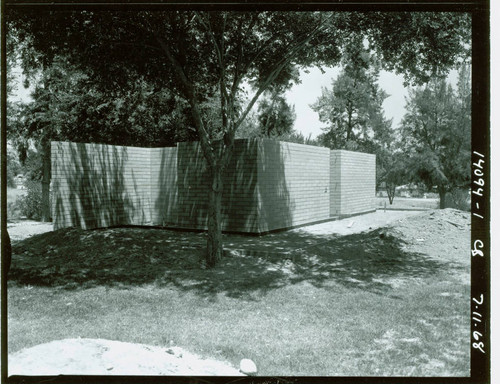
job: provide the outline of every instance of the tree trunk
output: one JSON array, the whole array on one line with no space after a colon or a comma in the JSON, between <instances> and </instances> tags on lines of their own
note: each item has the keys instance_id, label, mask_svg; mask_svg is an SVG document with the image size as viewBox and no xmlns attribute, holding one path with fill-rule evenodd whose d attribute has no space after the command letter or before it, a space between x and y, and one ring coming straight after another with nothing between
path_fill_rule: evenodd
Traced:
<instances>
[{"instance_id":1,"label":"tree trunk","mask_svg":"<svg viewBox=\"0 0 500 384\"><path fill-rule=\"evenodd\" d=\"M207 240L207 248L206 261L207 267L211 268L215 266L222 258L223 253L222 234L221 209L222 191L222 168L216 166L210 169L211 186L209 190L208 215L207 220L208 233Z\"/></svg>"},{"instance_id":2,"label":"tree trunk","mask_svg":"<svg viewBox=\"0 0 500 384\"><path fill-rule=\"evenodd\" d=\"M444 209L445 208L445 204L446 190L445 188L440 187L438 188L439 196L439 202L440 206L439 207L440 209Z\"/></svg>"},{"instance_id":3,"label":"tree trunk","mask_svg":"<svg viewBox=\"0 0 500 384\"><path fill-rule=\"evenodd\" d=\"M395 195L395 191L396 187L395 185L386 183L386 190L390 205L392 206Z\"/></svg>"},{"instance_id":4,"label":"tree trunk","mask_svg":"<svg viewBox=\"0 0 500 384\"><path fill-rule=\"evenodd\" d=\"M347 131L346 138L346 142L347 144L350 140L351 135L352 131L352 115L353 113L350 102L348 104L348 120L346 129Z\"/></svg>"},{"instance_id":5,"label":"tree trunk","mask_svg":"<svg viewBox=\"0 0 500 384\"><path fill-rule=\"evenodd\" d=\"M51 216L50 201L50 184L51 164L51 160L50 141L44 140L42 143L42 160L43 164L42 183L42 221L46 222L50 221Z\"/></svg>"}]
</instances>

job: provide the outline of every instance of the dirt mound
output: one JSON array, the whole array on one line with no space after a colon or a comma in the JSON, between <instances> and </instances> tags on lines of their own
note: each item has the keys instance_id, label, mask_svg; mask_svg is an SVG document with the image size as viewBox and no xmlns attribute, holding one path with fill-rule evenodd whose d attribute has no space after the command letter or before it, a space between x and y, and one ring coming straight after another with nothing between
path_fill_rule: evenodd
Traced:
<instances>
[{"instance_id":1,"label":"dirt mound","mask_svg":"<svg viewBox=\"0 0 500 384\"><path fill-rule=\"evenodd\" d=\"M454 262L469 263L470 259L470 253L462 251L465 249L470 249L470 244L471 224L470 213L454 209L448 208L427 211L421 214L401 219L394 223L388 228L387 233L404 240L409 251L417 251L424 254L429 257L445 261L449 260Z\"/></svg>"},{"instance_id":2,"label":"dirt mound","mask_svg":"<svg viewBox=\"0 0 500 384\"><path fill-rule=\"evenodd\" d=\"M410 216L418 215L422 213L421 211L403 211L389 210L385 211L381 210L377 210L377 211L365 214L327 222L319 224L315 224L303 227L288 232L291 233L305 233L318 236L327 235L339 235L341 236L353 234L388 226L392 223Z\"/></svg>"},{"instance_id":3,"label":"dirt mound","mask_svg":"<svg viewBox=\"0 0 500 384\"><path fill-rule=\"evenodd\" d=\"M220 375L227 376L244 375L227 363L211 359L204 359L177 347L165 348L100 339L66 339L39 345L16 352L9 356L8 375L58 375L62 374L71 375L145 375L210 376Z\"/></svg>"}]
</instances>

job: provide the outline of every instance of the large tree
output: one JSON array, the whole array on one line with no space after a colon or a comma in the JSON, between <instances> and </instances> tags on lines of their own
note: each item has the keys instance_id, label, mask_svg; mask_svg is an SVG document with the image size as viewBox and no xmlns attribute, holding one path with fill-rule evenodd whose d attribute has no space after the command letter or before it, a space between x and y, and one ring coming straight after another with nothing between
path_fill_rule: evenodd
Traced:
<instances>
[{"instance_id":1,"label":"large tree","mask_svg":"<svg viewBox=\"0 0 500 384\"><path fill-rule=\"evenodd\" d=\"M283 92L274 89L259 101L258 112L258 117L260 134L265 137L278 137L292 132L296 116L294 106L288 103Z\"/></svg>"},{"instance_id":2,"label":"large tree","mask_svg":"<svg viewBox=\"0 0 500 384\"><path fill-rule=\"evenodd\" d=\"M463 52L463 40L468 38L470 22L466 14L420 14L416 13L384 14L317 12L194 12L174 11L129 13L111 12L53 13L49 14L19 15L12 19L28 49L26 53L37 52L43 57L41 61L50 60L54 53L67 55L76 66L91 67L105 83L120 82L122 68L135 68L161 87L172 89L187 100L207 166L210 183L208 202L208 215L207 266L214 266L222 256L221 220L222 174L231 156L235 134L262 93L271 86L289 83L293 78L294 68L316 65L334 65L338 63L347 37L353 34L363 34L387 66L406 74L408 79L421 79L438 70L447 70ZM202 105L214 97L218 99L220 125L208 125ZM255 86L255 92L245 107L239 102L243 82L251 80ZM396 56L392 51L394 41L399 42ZM25 62L28 66L35 62L27 54Z\"/></svg>"},{"instance_id":3,"label":"large tree","mask_svg":"<svg viewBox=\"0 0 500 384\"><path fill-rule=\"evenodd\" d=\"M415 180L425 183L429 189L436 185L440 199L440 208L445 208L445 194L457 188L466 188L470 183L471 122L470 117L470 71L465 64L460 71L459 81L456 92L444 78L435 78L423 87L419 87L410 91L406 107L407 111L401 123L401 130L404 151L410 162L409 168Z\"/></svg>"},{"instance_id":4,"label":"large tree","mask_svg":"<svg viewBox=\"0 0 500 384\"><path fill-rule=\"evenodd\" d=\"M389 134L387 131L391 129L391 122L384 117L382 103L388 96L378 85L379 66L374 57L364 45L363 36L356 34L350 39L345 47L344 56L342 62L342 71L332 83L331 89L322 86L322 94L311 107L319 116L320 121L328 125L323 129L324 133L319 136L324 145L333 149L357 149L363 147L363 143L370 142L376 136L385 140Z\"/></svg>"},{"instance_id":5,"label":"large tree","mask_svg":"<svg viewBox=\"0 0 500 384\"><path fill-rule=\"evenodd\" d=\"M384 113L383 102L389 96L378 84L380 65L375 56L367 46L361 35L354 35L348 42L344 49L341 72L336 79L332 81L331 89L323 87L321 96L310 107L319 114L319 120L327 125L318 137L319 142L332 149L338 149L359 150L376 155L376 176L377 186L385 186L391 205L393 201L396 183L403 179L403 170L400 166L401 158L397 153L397 146L396 135L392 127L392 120L386 118Z\"/></svg>"}]
</instances>

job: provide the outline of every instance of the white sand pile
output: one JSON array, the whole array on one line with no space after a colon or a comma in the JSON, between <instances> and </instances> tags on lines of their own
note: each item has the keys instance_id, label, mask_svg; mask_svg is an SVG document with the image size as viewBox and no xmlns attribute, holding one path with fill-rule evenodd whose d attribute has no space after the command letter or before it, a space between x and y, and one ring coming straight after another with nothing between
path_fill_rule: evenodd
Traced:
<instances>
[{"instance_id":1,"label":"white sand pile","mask_svg":"<svg viewBox=\"0 0 500 384\"><path fill-rule=\"evenodd\" d=\"M39 345L16 352L9 356L8 375L58 375L62 374L73 375L158 375L201 376L217 375L226 376L242 376L241 372L227 363L211 359L205 359L176 347L167 348L99 339L65 339Z\"/></svg>"}]
</instances>

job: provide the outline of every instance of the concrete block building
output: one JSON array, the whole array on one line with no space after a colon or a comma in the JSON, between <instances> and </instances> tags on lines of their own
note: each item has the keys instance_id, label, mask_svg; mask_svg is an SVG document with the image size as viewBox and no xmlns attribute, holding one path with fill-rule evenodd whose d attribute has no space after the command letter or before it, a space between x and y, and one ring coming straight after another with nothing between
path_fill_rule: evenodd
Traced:
<instances>
[{"instance_id":1,"label":"concrete block building","mask_svg":"<svg viewBox=\"0 0 500 384\"><path fill-rule=\"evenodd\" d=\"M62 142L52 142L52 212L54 229L76 226L88 229L123 225L162 226L170 228L206 229L208 190L208 179L205 160L198 142L178 143L176 147L162 148L144 148ZM224 185L222 207L223 231L259 234L375 211L375 156L370 154L262 139L236 139L232 158L223 178Z\"/></svg>"}]
</instances>

